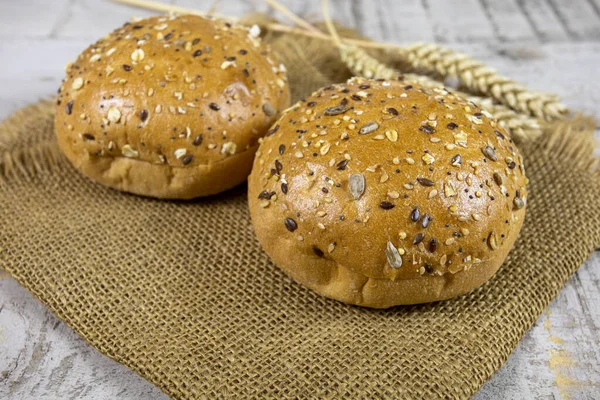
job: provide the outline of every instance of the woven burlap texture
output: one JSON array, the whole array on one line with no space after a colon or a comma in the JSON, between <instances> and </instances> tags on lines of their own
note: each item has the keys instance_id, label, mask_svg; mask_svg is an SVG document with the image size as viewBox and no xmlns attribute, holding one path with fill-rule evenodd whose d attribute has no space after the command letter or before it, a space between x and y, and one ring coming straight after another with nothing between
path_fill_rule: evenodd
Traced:
<instances>
[{"instance_id":1,"label":"woven burlap texture","mask_svg":"<svg viewBox=\"0 0 600 400\"><path fill-rule=\"evenodd\" d=\"M600 187L594 164L590 122L583 119L556 123L537 139L520 144L531 182L526 222L517 243L502 268L488 283L468 295L438 303L376 311L350 306L322 297L292 281L269 261L255 239L248 215L245 186L217 196L188 202L160 201L116 192L91 182L74 170L58 151L52 129L52 105L44 102L19 111L0 127L0 265L98 350L132 369L175 398L411 398L420 399L469 398L502 365L521 338L568 279L600 242ZM344 79L348 73L332 48L328 53L300 40L283 42L270 38L289 68L294 97L298 98L323 85Z\"/></svg>"}]
</instances>

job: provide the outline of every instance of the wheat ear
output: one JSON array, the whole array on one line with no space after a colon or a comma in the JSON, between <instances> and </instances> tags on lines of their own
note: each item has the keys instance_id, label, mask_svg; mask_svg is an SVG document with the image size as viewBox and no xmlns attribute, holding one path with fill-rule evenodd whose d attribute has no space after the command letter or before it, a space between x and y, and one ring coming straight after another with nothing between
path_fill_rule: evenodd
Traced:
<instances>
[{"instance_id":1,"label":"wheat ear","mask_svg":"<svg viewBox=\"0 0 600 400\"><path fill-rule=\"evenodd\" d=\"M406 59L413 69L431 74L437 74L444 78L452 77L457 79L466 89L475 94L481 94L489 96L501 103L515 110L546 120L562 119L571 112L564 104L560 103L557 96L533 91L507 77L500 75L492 68L462 53L431 43L417 43L400 50L401 55Z\"/></svg>"}]
</instances>

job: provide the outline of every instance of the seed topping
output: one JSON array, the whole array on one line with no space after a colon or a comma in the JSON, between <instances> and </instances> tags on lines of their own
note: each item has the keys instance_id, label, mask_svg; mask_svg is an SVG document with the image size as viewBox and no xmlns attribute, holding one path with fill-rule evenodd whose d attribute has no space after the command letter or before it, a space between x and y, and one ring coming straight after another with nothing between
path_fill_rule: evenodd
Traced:
<instances>
[{"instance_id":1,"label":"seed topping","mask_svg":"<svg viewBox=\"0 0 600 400\"><path fill-rule=\"evenodd\" d=\"M360 134L362 135L371 133L378 129L379 125L375 122L370 122L360 128L359 133Z\"/></svg>"},{"instance_id":2,"label":"seed topping","mask_svg":"<svg viewBox=\"0 0 600 400\"><path fill-rule=\"evenodd\" d=\"M293 232L298 228L296 221L290 218L285 218L284 223L285 226L288 231Z\"/></svg>"},{"instance_id":3,"label":"seed topping","mask_svg":"<svg viewBox=\"0 0 600 400\"><path fill-rule=\"evenodd\" d=\"M435 184L432 180L425 178L418 177L417 180L422 186L429 187L434 186Z\"/></svg>"},{"instance_id":4,"label":"seed topping","mask_svg":"<svg viewBox=\"0 0 600 400\"><path fill-rule=\"evenodd\" d=\"M342 114L348 111L348 108L344 105L337 105L339 106L330 107L326 108L324 112L326 116L333 116L337 115Z\"/></svg>"},{"instance_id":5,"label":"seed topping","mask_svg":"<svg viewBox=\"0 0 600 400\"><path fill-rule=\"evenodd\" d=\"M394 208L395 206L394 204L388 201L382 201L380 204L380 208L384 209L385 210L389 210Z\"/></svg>"},{"instance_id":6,"label":"seed topping","mask_svg":"<svg viewBox=\"0 0 600 400\"><path fill-rule=\"evenodd\" d=\"M351 174L349 178L349 190L351 194L355 200L359 200L362 196L364 194L366 183L364 175L360 174Z\"/></svg>"},{"instance_id":7,"label":"seed topping","mask_svg":"<svg viewBox=\"0 0 600 400\"><path fill-rule=\"evenodd\" d=\"M392 242L388 241L387 243L386 250L386 254L387 260L390 266L394 268L400 268L402 265L402 258L397 248L394 246Z\"/></svg>"},{"instance_id":8,"label":"seed topping","mask_svg":"<svg viewBox=\"0 0 600 400\"><path fill-rule=\"evenodd\" d=\"M482 152L486 157L492 161L497 161L498 159L493 148L487 145L482 148Z\"/></svg>"},{"instance_id":9,"label":"seed topping","mask_svg":"<svg viewBox=\"0 0 600 400\"><path fill-rule=\"evenodd\" d=\"M410 218L413 222L417 222L420 218L420 212L418 206L415 206L413 210L411 211Z\"/></svg>"}]
</instances>

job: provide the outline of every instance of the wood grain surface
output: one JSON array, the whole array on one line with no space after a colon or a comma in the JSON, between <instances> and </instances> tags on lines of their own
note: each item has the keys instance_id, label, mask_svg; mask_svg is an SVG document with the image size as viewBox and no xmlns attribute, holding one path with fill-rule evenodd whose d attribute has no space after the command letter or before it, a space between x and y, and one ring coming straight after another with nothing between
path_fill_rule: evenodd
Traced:
<instances>
[{"instance_id":1,"label":"wood grain surface","mask_svg":"<svg viewBox=\"0 0 600 400\"><path fill-rule=\"evenodd\" d=\"M500 71L536 89L558 93L570 107L599 117L600 96L600 0L331 0L331 8L335 18L373 38L402 44L417 41L436 41L479 58ZM131 371L94 350L5 273L0 271L0 399L165 399L166 395ZM600 399L600 253L596 252L580 269L524 338L502 369L476 394L475 399ZM147 16L153 13L101 0L0 0L0 120L18 108L55 92L63 75L64 65L88 45L133 16ZM214 3L215 12L238 16L251 11L269 12L284 19L260 1L222 0ZM282 1L295 12L309 19L318 19L320 15L320 0L296 1ZM207 11L214 2L204 0L163 1Z\"/></svg>"}]
</instances>

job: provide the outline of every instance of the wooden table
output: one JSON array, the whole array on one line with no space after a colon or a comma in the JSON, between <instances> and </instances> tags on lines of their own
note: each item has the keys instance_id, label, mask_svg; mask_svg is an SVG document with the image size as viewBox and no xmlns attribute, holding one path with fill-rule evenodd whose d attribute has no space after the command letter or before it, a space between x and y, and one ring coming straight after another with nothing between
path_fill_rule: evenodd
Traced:
<instances>
[{"instance_id":1,"label":"wooden table","mask_svg":"<svg viewBox=\"0 0 600 400\"><path fill-rule=\"evenodd\" d=\"M379 0L336 0L330 5L335 18L357 28L374 39L404 43L419 41L436 41L473 55L508 75L537 89L559 93L571 107L599 117L600 87L600 0ZM94 350L5 273L0 272L0 398L165 399L165 395L134 373ZM479 399L600 399L600 253L596 252L581 268L528 333L506 364L474 398ZM88 45L133 16L146 16L152 13L100 0L1 0L0 5L0 120L21 106L55 92L63 75L63 66ZM217 13L240 15L250 11L272 11L259 1L221 0L216 7ZM294 1L284 1L297 13L309 18L320 16L320 0ZM163 0L171 3L207 10L211 2L207 0Z\"/></svg>"}]
</instances>

